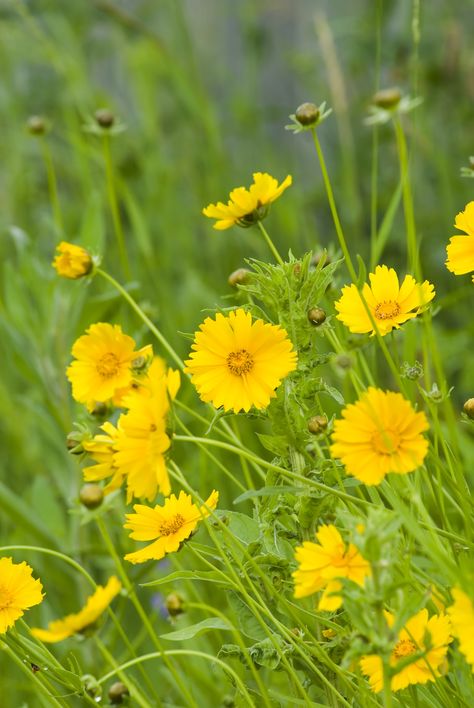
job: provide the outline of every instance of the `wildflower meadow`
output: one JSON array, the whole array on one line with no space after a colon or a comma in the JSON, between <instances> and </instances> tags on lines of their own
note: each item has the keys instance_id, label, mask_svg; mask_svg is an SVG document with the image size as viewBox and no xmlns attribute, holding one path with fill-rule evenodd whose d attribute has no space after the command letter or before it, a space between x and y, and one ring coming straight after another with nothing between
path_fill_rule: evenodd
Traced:
<instances>
[{"instance_id":1,"label":"wildflower meadow","mask_svg":"<svg viewBox=\"0 0 474 708\"><path fill-rule=\"evenodd\" d=\"M473 7L467 2L363 0L347 2L124 0L59 3L52 0L6 0L0 7L2 106L0 245L0 425L3 462L0 475L0 702L2 708L72 707L88 705L185 708L298 707L471 708L474 704L474 282Z\"/></svg>"}]
</instances>

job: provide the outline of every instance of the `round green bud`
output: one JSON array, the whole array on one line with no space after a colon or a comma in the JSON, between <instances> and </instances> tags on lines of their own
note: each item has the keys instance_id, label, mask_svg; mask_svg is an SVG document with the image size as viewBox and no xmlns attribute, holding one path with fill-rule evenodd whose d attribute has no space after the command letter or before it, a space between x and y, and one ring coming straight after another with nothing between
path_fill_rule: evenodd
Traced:
<instances>
[{"instance_id":1,"label":"round green bud","mask_svg":"<svg viewBox=\"0 0 474 708\"><path fill-rule=\"evenodd\" d=\"M326 430L328 423L327 417L323 415L318 415L311 417L308 421L307 425L308 431L312 434L317 435Z\"/></svg>"},{"instance_id":2,"label":"round green bud","mask_svg":"<svg viewBox=\"0 0 474 708\"><path fill-rule=\"evenodd\" d=\"M165 604L167 610L170 616L174 617L184 613L184 606L185 604L183 599L178 593L172 593L166 597Z\"/></svg>"},{"instance_id":3,"label":"round green bud","mask_svg":"<svg viewBox=\"0 0 474 708\"><path fill-rule=\"evenodd\" d=\"M239 268L231 273L228 278L228 282L231 287L236 287L241 284L248 282L248 277L251 272L247 269L243 268Z\"/></svg>"},{"instance_id":4,"label":"round green bud","mask_svg":"<svg viewBox=\"0 0 474 708\"><path fill-rule=\"evenodd\" d=\"M128 698L130 694L129 690L126 685L119 681L111 685L108 692L108 696L110 703L114 705L121 704Z\"/></svg>"},{"instance_id":5,"label":"round green bud","mask_svg":"<svg viewBox=\"0 0 474 708\"><path fill-rule=\"evenodd\" d=\"M313 103L305 102L299 106L296 110L295 115L296 120L303 126L310 126L316 124L320 116L320 111L318 107Z\"/></svg>"},{"instance_id":6,"label":"round green bud","mask_svg":"<svg viewBox=\"0 0 474 708\"><path fill-rule=\"evenodd\" d=\"M324 323L326 319L326 315L325 311L321 308L317 307L313 307L307 312L307 316L310 323L315 326L319 326Z\"/></svg>"},{"instance_id":7,"label":"round green bud","mask_svg":"<svg viewBox=\"0 0 474 708\"><path fill-rule=\"evenodd\" d=\"M395 108L400 101L402 96L401 91L396 87L385 89L377 91L374 95L371 102L380 108L387 109Z\"/></svg>"},{"instance_id":8,"label":"round green bud","mask_svg":"<svg viewBox=\"0 0 474 708\"><path fill-rule=\"evenodd\" d=\"M113 113L109 109L103 108L104 109L99 109L95 112L94 116L99 126L106 129L112 127L115 121L115 117Z\"/></svg>"},{"instance_id":9,"label":"round green bud","mask_svg":"<svg viewBox=\"0 0 474 708\"><path fill-rule=\"evenodd\" d=\"M104 497L103 489L99 484L89 483L84 485L81 489L79 493L79 500L81 504L90 510L97 508L102 504Z\"/></svg>"},{"instance_id":10,"label":"round green bud","mask_svg":"<svg viewBox=\"0 0 474 708\"><path fill-rule=\"evenodd\" d=\"M27 128L31 135L44 135L47 129L47 125L45 120L42 116L33 115L28 119L27 124Z\"/></svg>"},{"instance_id":11,"label":"round green bud","mask_svg":"<svg viewBox=\"0 0 474 708\"><path fill-rule=\"evenodd\" d=\"M469 418L473 420L474 420L474 398L470 398L465 402L463 407L464 411Z\"/></svg>"}]
</instances>

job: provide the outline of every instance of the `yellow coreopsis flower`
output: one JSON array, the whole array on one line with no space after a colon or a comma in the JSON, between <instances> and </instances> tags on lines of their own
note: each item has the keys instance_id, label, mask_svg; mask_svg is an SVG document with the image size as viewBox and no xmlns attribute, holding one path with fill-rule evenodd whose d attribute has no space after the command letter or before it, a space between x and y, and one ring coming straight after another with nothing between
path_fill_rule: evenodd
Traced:
<instances>
[{"instance_id":1,"label":"yellow coreopsis flower","mask_svg":"<svg viewBox=\"0 0 474 708\"><path fill-rule=\"evenodd\" d=\"M249 226L264 218L268 210L269 205L279 197L288 186L292 185L292 178L289 174L279 186L276 179L266 173L256 172L253 176L254 182L249 189L238 187L230 192L228 204L220 202L208 205L202 212L206 217L218 219L213 227L218 230L224 230L236 225L245 227Z\"/></svg>"},{"instance_id":2,"label":"yellow coreopsis flower","mask_svg":"<svg viewBox=\"0 0 474 708\"><path fill-rule=\"evenodd\" d=\"M112 576L105 587L99 585L93 594L87 599L85 607L78 613L68 615L62 619L52 621L48 625L48 629L35 628L31 629L32 635L44 642L58 642L76 634L82 634L97 621L121 589L121 584L117 577Z\"/></svg>"},{"instance_id":3,"label":"yellow coreopsis flower","mask_svg":"<svg viewBox=\"0 0 474 708\"><path fill-rule=\"evenodd\" d=\"M454 604L449 607L447 611L451 621L453 634L459 641L459 648L474 671L474 606L472 601L468 595L459 588L453 588L451 592L454 599Z\"/></svg>"},{"instance_id":4,"label":"yellow coreopsis flower","mask_svg":"<svg viewBox=\"0 0 474 708\"><path fill-rule=\"evenodd\" d=\"M115 455L116 451L115 446L119 433L118 429L111 422L106 422L101 427L103 433L98 434L91 440L87 440L82 443L84 449L96 464L88 466L83 469L83 474L85 482L94 482L103 480L110 476L111 479L106 486L103 491L106 495L120 488L125 477L125 473L115 465Z\"/></svg>"},{"instance_id":5,"label":"yellow coreopsis flower","mask_svg":"<svg viewBox=\"0 0 474 708\"><path fill-rule=\"evenodd\" d=\"M414 318L423 311L435 295L434 286L426 280L421 284L417 283L411 275L406 275L400 287L398 276L394 269L384 265L375 267L375 273L369 273L370 284L363 284L362 295L381 336L385 335L410 319ZM336 317L354 333L368 333L375 334L375 329L368 314L358 289L355 285L343 286L342 297L334 304L338 313Z\"/></svg>"},{"instance_id":6,"label":"yellow coreopsis flower","mask_svg":"<svg viewBox=\"0 0 474 708\"><path fill-rule=\"evenodd\" d=\"M428 449L428 441L422 435L429 427L425 414L414 410L411 404L399 393L382 390L370 387L355 404L349 404L342 410L342 419L335 420L332 438L331 453L333 457L341 459L348 473L368 485L375 485L381 483L387 473L405 474L415 470L422 464Z\"/></svg>"},{"instance_id":7,"label":"yellow coreopsis flower","mask_svg":"<svg viewBox=\"0 0 474 708\"><path fill-rule=\"evenodd\" d=\"M399 634L390 658L390 666L396 669L398 663L417 653L421 654L417 659L407 665L391 678L391 690L395 692L415 684L423 684L435 680L441 675L449 644L452 640L450 633L450 623L447 615L435 615L428 619L428 610L423 609L409 620ZM383 690L383 666L381 657L377 655L368 655L361 659L360 664L362 672L369 677L370 686L375 693ZM394 625L394 618L391 613L385 612L386 619L389 626Z\"/></svg>"},{"instance_id":8,"label":"yellow coreopsis flower","mask_svg":"<svg viewBox=\"0 0 474 708\"><path fill-rule=\"evenodd\" d=\"M260 319L253 321L251 315L240 309L229 313L227 317L218 313L215 320L208 317L200 327L201 331L196 333L189 360L185 362L186 366L185 371L191 374L191 379L203 401L212 403L216 408L223 407L225 411L232 410L236 413L242 410L248 412L253 405L258 409L266 408L283 378L297 367L297 356L285 330L280 327L266 323Z\"/></svg>"},{"instance_id":9,"label":"yellow coreopsis flower","mask_svg":"<svg viewBox=\"0 0 474 708\"><path fill-rule=\"evenodd\" d=\"M150 349L149 345L137 351L133 338L124 334L120 326L106 323L97 323L90 326L84 335L78 338L72 348L72 354L75 359L67 369L67 376L72 385L72 391L74 399L90 406L94 402L105 402L114 398L118 391L128 390L133 378L133 362L140 357L149 355Z\"/></svg>"},{"instance_id":10,"label":"yellow coreopsis flower","mask_svg":"<svg viewBox=\"0 0 474 708\"><path fill-rule=\"evenodd\" d=\"M42 585L39 579L34 579L32 575L33 569L25 562L14 564L11 557L1 557L0 562L0 635L5 633L17 620L23 616L24 611L35 605L39 604L43 600Z\"/></svg>"},{"instance_id":11,"label":"yellow coreopsis flower","mask_svg":"<svg viewBox=\"0 0 474 708\"><path fill-rule=\"evenodd\" d=\"M318 605L318 610L334 611L342 605L342 596L336 593L342 589L341 578L348 578L362 587L366 577L371 574L370 565L362 556L354 544L350 543L346 546L338 530L332 525L321 525L316 534L318 543L306 541L294 550L299 567L293 574L295 585L295 598L305 597L319 591L324 590Z\"/></svg>"},{"instance_id":12,"label":"yellow coreopsis flower","mask_svg":"<svg viewBox=\"0 0 474 708\"><path fill-rule=\"evenodd\" d=\"M195 529L199 521L209 516L209 510L214 510L217 505L219 494L214 489L204 505L198 506L192 502L192 497L181 490L178 498L173 494L166 499L163 506L157 505L153 508L142 505L134 505L135 514L126 515L127 522L123 528L132 529L131 538L140 541L154 541L140 550L126 555L124 559L134 564L152 560L159 560L167 554L178 550L182 542L189 538Z\"/></svg>"},{"instance_id":13,"label":"yellow coreopsis flower","mask_svg":"<svg viewBox=\"0 0 474 708\"><path fill-rule=\"evenodd\" d=\"M474 200L466 205L465 210L456 215L455 226L458 230L465 232L465 235L456 235L451 238L446 249L447 253L446 267L452 272L457 275L465 274L474 271ZM474 275L472 279L474 283Z\"/></svg>"},{"instance_id":14,"label":"yellow coreopsis flower","mask_svg":"<svg viewBox=\"0 0 474 708\"><path fill-rule=\"evenodd\" d=\"M57 253L52 264L60 276L70 279L77 279L87 275L92 271L93 263L91 256L85 248L63 241L56 247Z\"/></svg>"}]
</instances>

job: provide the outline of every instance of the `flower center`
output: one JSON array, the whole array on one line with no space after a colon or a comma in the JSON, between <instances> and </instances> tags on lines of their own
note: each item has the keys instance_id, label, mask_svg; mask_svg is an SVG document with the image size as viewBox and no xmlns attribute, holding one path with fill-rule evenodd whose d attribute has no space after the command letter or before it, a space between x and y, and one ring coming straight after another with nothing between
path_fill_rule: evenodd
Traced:
<instances>
[{"instance_id":1,"label":"flower center","mask_svg":"<svg viewBox=\"0 0 474 708\"><path fill-rule=\"evenodd\" d=\"M397 432L392 430L381 430L374 433L371 440L374 450L378 453L384 455L391 455L397 451L400 443L400 438Z\"/></svg>"},{"instance_id":2,"label":"flower center","mask_svg":"<svg viewBox=\"0 0 474 708\"><path fill-rule=\"evenodd\" d=\"M400 306L397 302L393 301L383 301L376 306L375 311L375 318L380 320L384 320L393 318L397 316L400 312Z\"/></svg>"},{"instance_id":3,"label":"flower center","mask_svg":"<svg viewBox=\"0 0 474 708\"><path fill-rule=\"evenodd\" d=\"M14 605L14 597L12 592L5 587L0 585L0 611L6 610Z\"/></svg>"},{"instance_id":4,"label":"flower center","mask_svg":"<svg viewBox=\"0 0 474 708\"><path fill-rule=\"evenodd\" d=\"M120 362L117 356L114 353L110 352L100 358L96 365L96 369L99 375L103 378L107 379L117 375L119 371L120 367Z\"/></svg>"},{"instance_id":5,"label":"flower center","mask_svg":"<svg viewBox=\"0 0 474 708\"><path fill-rule=\"evenodd\" d=\"M251 371L254 365L254 361L250 353L245 348L237 351L229 353L226 360L227 366L231 373L238 376L248 373Z\"/></svg>"},{"instance_id":6,"label":"flower center","mask_svg":"<svg viewBox=\"0 0 474 708\"><path fill-rule=\"evenodd\" d=\"M168 520L163 522L159 528L159 533L163 536L167 536L175 533L184 525L185 521L184 517L178 513L173 517Z\"/></svg>"},{"instance_id":7,"label":"flower center","mask_svg":"<svg viewBox=\"0 0 474 708\"><path fill-rule=\"evenodd\" d=\"M400 659L404 658L413 654L417 651L417 648L413 641L409 639L403 639L398 642L395 647L393 651L393 655L395 659Z\"/></svg>"}]
</instances>

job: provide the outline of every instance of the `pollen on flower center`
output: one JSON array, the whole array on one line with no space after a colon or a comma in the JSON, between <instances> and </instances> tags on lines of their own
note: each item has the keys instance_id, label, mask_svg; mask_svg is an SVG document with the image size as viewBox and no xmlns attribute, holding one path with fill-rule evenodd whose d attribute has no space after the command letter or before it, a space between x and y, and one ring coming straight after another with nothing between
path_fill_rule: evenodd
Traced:
<instances>
[{"instance_id":1,"label":"pollen on flower center","mask_svg":"<svg viewBox=\"0 0 474 708\"><path fill-rule=\"evenodd\" d=\"M399 314L401 309L399 304L394 301L384 301L376 305L375 312L375 318L381 320L391 319Z\"/></svg>"},{"instance_id":2,"label":"pollen on flower center","mask_svg":"<svg viewBox=\"0 0 474 708\"><path fill-rule=\"evenodd\" d=\"M392 430L377 430L372 437L372 443L373 447L378 454L387 455L393 454L398 450L400 443L400 438L397 432Z\"/></svg>"},{"instance_id":3,"label":"pollen on flower center","mask_svg":"<svg viewBox=\"0 0 474 708\"><path fill-rule=\"evenodd\" d=\"M167 536L175 533L184 525L185 521L184 517L179 513L175 515L175 516L168 520L163 522L159 528L159 532L161 536Z\"/></svg>"},{"instance_id":4,"label":"pollen on flower center","mask_svg":"<svg viewBox=\"0 0 474 708\"><path fill-rule=\"evenodd\" d=\"M393 653L394 658L399 659L404 658L413 654L417 651L417 648L413 641L409 639L403 639L398 642L395 647Z\"/></svg>"},{"instance_id":5,"label":"pollen on flower center","mask_svg":"<svg viewBox=\"0 0 474 708\"><path fill-rule=\"evenodd\" d=\"M103 378L110 378L117 375L120 367L120 362L115 353L109 352L103 356L99 359L96 365L96 369L99 375Z\"/></svg>"},{"instance_id":6,"label":"pollen on flower center","mask_svg":"<svg viewBox=\"0 0 474 708\"><path fill-rule=\"evenodd\" d=\"M229 353L226 359L227 366L231 373L238 376L248 373L251 371L254 365L254 361L250 353L245 348L237 351Z\"/></svg>"}]
</instances>

